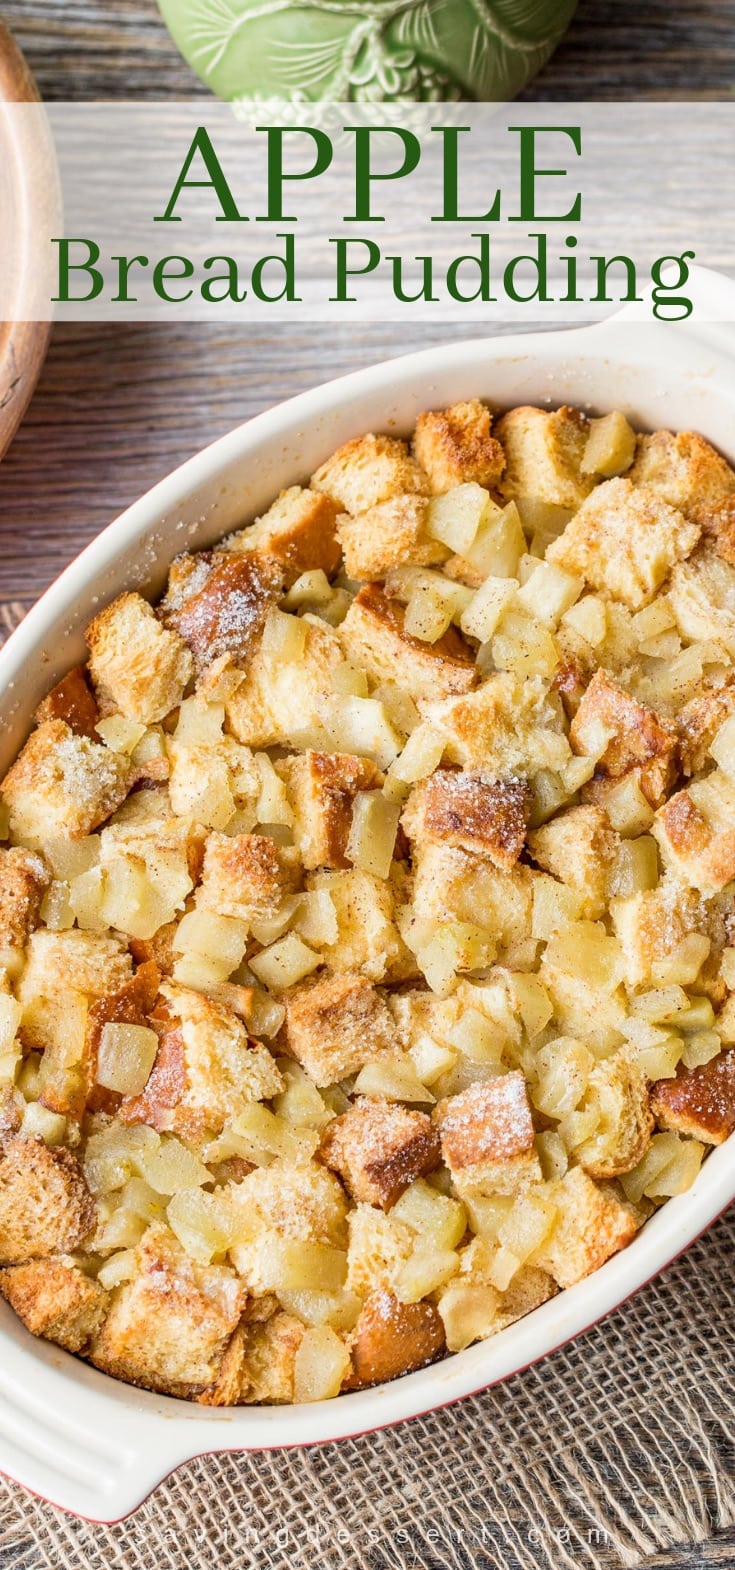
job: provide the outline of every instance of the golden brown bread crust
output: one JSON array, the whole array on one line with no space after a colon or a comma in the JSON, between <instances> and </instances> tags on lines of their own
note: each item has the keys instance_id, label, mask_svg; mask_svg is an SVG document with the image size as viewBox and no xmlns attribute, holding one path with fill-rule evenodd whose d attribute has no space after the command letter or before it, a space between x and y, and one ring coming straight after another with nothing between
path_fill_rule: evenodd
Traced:
<instances>
[{"instance_id":1,"label":"golden brown bread crust","mask_svg":"<svg viewBox=\"0 0 735 1570\"><path fill-rule=\"evenodd\" d=\"M137 1250L137 1271L135 1277L116 1291L109 1312L89 1350L90 1360L103 1371L127 1382L169 1394L191 1396L215 1383L230 1339L238 1324L245 1300L244 1290L234 1273L221 1267L200 1267L191 1262L163 1223L150 1226Z\"/></svg>"},{"instance_id":2,"label":"golden brown bread crust","mask_svg":"<svg viewBox=\"0 0 735 1570\"><path fill-rule=\"evenodd\" d=\"M528 777L542 768L559 768L570 758L570 751L566 735L544 685L534 679L522 683L509 673L502 672L490 676L473 692L444 700L420 702L420 707L432 726L445 738L444 760L478 772L490 779L502 779L518 775Z\"/></svg>"},{"instance_id":3,"label":"golden brown bread crust","mask_svg":"<svg viewBox=\"0 0 735 1570\"><path fill-rule=\"evenodd\" d=\"M298 857L293 848L280 846L274 839L262 834L245 834L233 836L212 832L207 839L203 862L199 904L222 915L249 922L268 920L274 916L283 899L298 887L301 875Z\"/></svg>"},{"instance_id":4,"label":"golden brown bread crust","mask_svg":"<svg viewBox=\"0 0 735 1570\"><path fill-rule=\"evenodd\" d=\"M392 570L407 562L416 565L431 565L443 562L448 554L445 546L429 536L426 530L428 518L428 502L426 497L411 493L396 495L356 515L344 511L338 518L338 534L344 555L345 570L350 578L371 580L382 579Z\"/></svg>"},{"instance_id":5,"label":"golden brown bread crust","mask_svg":"<svg viewBox=\"0 0 735 1570\"><path fill-rule=\"evenodd\" d=\"M289 589L303 572L320 569L331 578L340 566L341 550L336 534L337 505L326 494L295 486L282 491L270 508L253 523L229 537L225 543L225 549L234 553L256 553L274 558L283 569L285 586Z\"/></svg>"},{"instance_id":6,"label":"golden brown bread crust","mask_svg":"<svg viewBox=\"0 0 735 1570\"><path fill-rule=\"evenodd\" d=\"M347 972L335 975L325 975L296 987L283 995L286 1015L279 1039L288 1053L301 1062L317 1086L328 1086L356 1071L393 1045L394 1027L391 1015L383 998L365 977Z\"/></svg>"},{"instance_id":7,"label":"golden brown bread crust","mask_svg":"<svg viewBox=\"0 0 735 1570\"><path fill-rule=\"evenodd\" d=\"M670 503L699 521L702 510L715 507L735 491L735 472L710 443L697 432L690 431L676 432L661 430L649 435L640 435L637 440L635 460L627 475L632 483L653 489Z\"/></svg>"},{"instance_id":8,"label":"golden brown bread crust","mask_svg":"<svg viewBox=\"0 0 735 1570\"><path fill-rule=\"evenodd\" d=\"M343 1389L357 1389L388 1381L400 1375L426 1366L440 1356L445 1346L444 1328L439 1312L432 1302L403 1303L390 1291L377 1291L368 1296L362 1308L352 1336L352 1371L345 1381Z\"/></svg>"},{"instance_id":9,"label":"golden brown bread crust","mask_svg":"<svg viewBox=\"0 0 735 1570\"><path fill-rule=\"evenodd\" d=\"M494 1079L476 1082L460 1093L439 1104L435 1111L441 1134L442 1154L446 1164L458 1182L480 1187L487 1185L495 1192L512 1192L539 1177L540 1168L535 1148L535 1134L525 1079L521 1071L513 1071Z\"/></svg>"},{"instance_id":10,"label":"golden brown bread crust","mask_svg":"<svg viewBox=\"0 0 735 1570\"><path fill-rule=\"evenodd\" d=\"M389 599L377 583L362 587L354 600L340 629L341 640L348 657L364 669L376 684L391 680L404 685L414 697L439 698L468 692L477 685L478 675L473 652L458 630L451 626L434 644L428 644L406 633L404 629L405 608L397 601Z\"/></svg>"},{"instance_id":11,"label":"golden brown bread crust","mask_svg":"<svg viewBox=\"0 0 735 1570\"><path fill-rule=\"evenodd\" d=\"M656 815L652 828L665 861L685 883L706 894L722 890L735 875L735 827L732 816L735 811L735 788L722 772L716 771L704 779L695 781L668 799Z\"/></svg>"},{"instance_id":12,"label":"golden brown bread crust","mask_svg":"<svg viewBox=\"0 0 735 1570\"><path fill-rule=\"evenodd\" d=\"M73 1353L83 1353L99 1331L108 1306L108 1294L100 1284L82 1272L70 1259L52 1258L23 1263L0 1271L0 1292L32 1334L46 1339Z\"/></svg>"},{"instance_id":13,"label":"golden brown bread crust","mask_svg":"<svg viewBox=\"0 0 735 1570\"><path fill-rule=\"evenodd\" d=\"M500 488L507 499L534 498L552 505L573 509L579 507L594 485L594 478L581 474L581 465L589 432L589 423L581 411L566 405L552 411L520 405L503 415L496 424L495 435L503 448L506 462Z\"/></svg>"},{"instance_id":14,"label":"golden brown bread crust","mask_svg":"<svg viewBox=\"0 0 735 1570\"><path fill-rule=\"evenodd\" d=\"M385 1101L358 1097L347 1112L329 1124L322 1139L320 1155L327 1165L341 1175L349 1192L356 1201L377 1205L386 1210L390 1209L411 1182L435 1169L440 1164L441 1154L438 1132L426 1114Z\"/></svg>"},{"instance_id":15,"label":"golden brown bread crust","mask_svg":"<svg viewBox=\"0 0 735 1570\"><path fill-rule=\"evenodd\" d=\"M62 720L77 734L85 735L91 739L96 739L96 727L99 717L98 704L90 686L85 665L79 665L72 668L51 691L36 709L33 723L40 725L49 720Z\"/></svg>"},{"instance_id":16,"label":"golden brown bread crust","mask_svg":"<svg viewBox=\"0 0 735 1570\"><path fill-rule=\"evenodd\" d=\"M31 735L2 783L1 792L9 811L11 830L17 839L37 845L55 834L79 837L89 834L114 812L124 800L132 783L133 767L129 759L77 734L63 720L49 720L40 725Z\"/></svg>"},{"instance_id":17,"label":"golden brown bread crust","mask_svg":"<svg viewBox=\"0 0 735 1570\"><path fill-rule=\"evenodd\" d=\"M487 780L480 774L439 768L429 778L414 789L402 816L402 825L409 839L441 843L486 856L497 866L509 870L517 860L523 848L531 803L531 793L525 782L518 780L497 781Z\"/></svg>"},{"instance_id":18,"label":"golden brown bread crust","mask_svg":"<svg viewBox=\"0 0 735 1570\"><path fill-rule=\"evenodd\" d=\"M166 626L175 629L191 649L197 669L201 671L215 660L229 653L238 665L246 665L255 647L269 608L275 601L284 586L283 568L273 558L252 554L229 554L216 551L199 556L190 578L184 581L184 601L171 607L164 600L160 613ZM201 563L206 564L206 575L202 572ZM186 588L194 588L188 595Z\"/></svg>"},{"instance_id":19,"label":"golden brown bread crust","mask_svg":"<svg viewBox=\"0 0 735 1570\"><path fill-rule=\"evenodd\" d=\"M181 700L193 673L192 656L185 643L174 630L163 626L150 605L138 593L125 593L105 608L87 628L86 637L90 652L89 668L99 703L106 714L119 712L128 719L146 725L162 720Z\"/></svg>"},{"instance_id":20,"label":"golden brown bread crust","mask_svg":"<svg viewBox=\"0 0 735 1570\"><path fill-rule=\"evenodd\" d=\"M535 1264L552 1276L559 1287L567 1287L586 1277L631 1241L639 1227L640 1221L633 1208L625 1203L610 1189L598 1186L581 1166L571 1167L556 1187L556 1198L559 1214L552 1234L535 1255Z\"/></svg>"},{"instance_id":21,"label":"golden brown bread crust","mask_svg":"<svg viewBox=\"0 0 735 1570\"><path fill-rule=\"evenodd\" d=\"M18 847L8 849L0 848L0 949L23 950L31 932L37 925L42 898L51 880L49 871L41 857Z\"/></svg>"},{"instance_id":22,"label":"golden brown bread crust","mask_svg":"<svg viewBox=\"0 0 735 1570\"><path fill-rule=\"evenodd\" d=\"M547 560L584 579L600 593L621 600L634 612L649 603L672 568L692 552L700 535L699 526L650 488L635 486L630 478L604 481L594 489L558 538L548 547Z\"/></svg>"},{"instance_id":23,"label":"golden brown bread crust","mask_svg":"<svg viewBox=\"0 0 735 1570\"><path fill-rule=\"evenodd\" d=\"M659 1126L713 1145L721 1145L735 1130L735 1051L729 1050L720 1053L705 1064L690 1070L680 1065L675 1078L657 1081L651 1088L651 1108Z\"/></svg>"},{"instance_id":24,"label":"golden brown bread crust","mask_svg":"<svg viewBox=\"0 0 735 1570\"><path fill-rule=\"evenodd\" d=\"M360 792L382 788L384 776L371 760L348 754L308 750L277 762L277 772L284 781L294 813L296 843L305 869L314 871L317 867L346 868L350 865L346 852L355 796Z\"/></svg>"},{"instance_id":25,"label":"golden brown bread crust","mask_svg":"<svg viewBox=\"0 0 735 1570\"><path fill-rule=\"evenodd\" d=\"M417 420L412 444L414 456L429 476L432 492L440 495L458 484L474 482L491 491L498 485L505 467L505 454L501 443L492 436L490 410L476 399L458 403L446 409L421 413Z\"/></svg>"},{"instance_id":26,"label":"golden brown bread crust","mask_svg":"<svg viewBox=\"0 0 735 1570\"><path fill-rule=\"evenodd\" d=\"M419 465L409 454L407 444L398 438L369 434L344 443L314 474L310 483L313 488L332 497L342 510L357 515L401 494L427 495L429 490L428 478Z\"/></svg>"},{"instance_id":27,"label":"golden brown bread crust","mask_svg":"<svg viewBox=\"0 0 735 1570\"><path fill-rule=\"evenodd\" d=\"M699 773L705 768L711 743L720 726L735 712L735 679L729 678L721 686L697 692L677 715L676 722L679 739L679 753L683 772L688 776Z\"/></svg>"},{"instance_id":28,"label":"golden brown bread crust","mask_svg":"<svg viewBox=\"0 0 735 1570\"><path fill-rule=\"evenodd\" d=\"M242 1020L232 1010L204 994L165 982L161 992L161 1006L148 1022L160 1031L160 1047L143 1095L123 1100L118 1114L123 1122L147 1122L159 1131L172 1131L188 1142L196 1144L208 1133L217 1134L251 1102L269 1098L283 1089L283 1079L267 1047L250 1036Z\"/></svg>"},{"instance_id":29,"label":"golden brown bread crust","mask_svg":"<svg viewBox=\"0 0 735 1570\"><path fill-rule=\"evenodd\" d=\"M47 1258L55 1254L71 1253L88 1239L95 1225L96 1208L76 1158L65 1148L49 1148L39 1139L16 1135L8 1139L0 1151L0 1263L13 1264Z\"/></svg>"},{"instance_id":30,"label":"golden brown bread crust","mask_svg":"<svg viewBox=\"0 0 735 1570\"><path fill-rule=\"evenodd\" d=\"M557 814L550 822L530 832L528 836L529 850L537 865L583 896L585 915L594 920L602 916L606 903L608 877L618 843L618 837L611 828L607 817L600 807L582 804Z\"/></svg>"},{"instance_id":31,"label":"golden brown bread crust","mask_svg":"<svg viewBox=\"0 0 735 1570\"><path fill-rule=\"evenodd\" d=\"M599 730L611 732L610 740L597 760L596 774L608 779L618 779L633 769L637 769L641 789L652 806L660 805L672 783L676 770L677 734L648 707L630 696L604 669L598 669L589 684L570 727L570 744L579 755L595 755Z\"/></svg>"}]
</instances>

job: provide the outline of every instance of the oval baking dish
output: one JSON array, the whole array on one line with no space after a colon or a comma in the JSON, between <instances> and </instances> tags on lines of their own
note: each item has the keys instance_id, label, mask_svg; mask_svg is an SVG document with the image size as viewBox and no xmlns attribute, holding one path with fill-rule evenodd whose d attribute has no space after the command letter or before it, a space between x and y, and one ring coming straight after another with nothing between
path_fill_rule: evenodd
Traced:
<instances>
[{"instance_id":1,"label":"oval baking dish","mask_svg":"<svg viewBox=\"0 0 735 1570\"><path fill-rule=\"evenodd\" d=\"M125 512L63 573L0 652L0 770L5 771L25 737L33 710L55 680L84 655L83 629L98 609L126 588L160 594L170 560L184 548L204 548L264 509L279 488L301 481L341 443L370 429L406 434L420 410L478 396L499 407L525 402L571 403L593 412L621 408L638 427L694 427L735 460L735 331L725 324L735 313L735 285L701 270L691 277L701 325L672 327L646 322L644 306L585 330L455 343L382 364L306 393L258 417L196 456ZM328 1442L395 1422L444 1404L506 1378L587 1328L651 1278L695 1238L735 1197L732 1139L711 1153L690 1190L658 1210L631 1244L592 1275L489 1340L395 1382L308 1406L205 1409L119 1384L51 1345L32 1338L5 1304L0 1305L0 1470L69 1511L100 1521L116 1520L136 1507L162 1477L186 1459L207 1451L255 1449Z\"/></svg>"}]
</instances>

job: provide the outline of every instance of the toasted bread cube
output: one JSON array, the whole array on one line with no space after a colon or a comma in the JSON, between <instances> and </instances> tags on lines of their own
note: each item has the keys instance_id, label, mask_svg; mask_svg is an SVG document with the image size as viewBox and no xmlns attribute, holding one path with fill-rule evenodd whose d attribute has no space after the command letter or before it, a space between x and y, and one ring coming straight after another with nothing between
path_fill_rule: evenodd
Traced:
<instances>
[{"instance_id":1,"label":"toasted bread cube","mask_svg":"<svg viewBox=\"0 0 735 1570\"><path fill-rule=\"evenodd\" d=\"M125 593L102 611L87 628L86 637L90 652L90 673L103 709L107 712L118 711L131 720L148 726L160 721L181 702L185 688L193 675L194 666L191 652L178 633L163 627L149 604L138 593Z\"/></svg>"},{"instance_id":2,"label":"toasted bread cube","mask_svg":"<svg viewBox=\"0 0 735 1570\"><path fill-rule=\"evenodd\" d=\"M492 490L499 483L505 464L505 456L502 445L491 434L491 417L489 409L476 398L441 410L421 413L417 421L413 439L413 454L427 474L434 494L441 494L459 484L473 482Z\"/></svg>"},{"instance_id":3,"label":"toasted bread cube","mask_svg":"<svg viewBox=\"0 0 735 1570\"><path fill-rule=\"evenodd\" d=\"M277 764L277 773L284 780L294 815L294 832L297 849L304 866L308 871L319 867L346 868L349 864L346 853L355 797L361 792L380 789L383 782L383 775L370 760L348 754L308 751L285 759Z\"/></svg>"},{"instance_id":4,"label":"toasted bread cube","mask_svg":"<svg viewBox=\"0 0 735 1570\"><path fill-rule=\"evenodd\" d=\"M9 812L10 837L35 847L53 836L81 837L88 834L113 813L125 798L132 782L134 768L129 758L75 733L62 720L50 720L34 731L3 781L0 792Z\"/></svg>"},{"instance_id":5,"label":"toasted bread cube","mask_svg":"<svg viewBox=\"0 0 735 1570\"><path fill-rule=\"evenodd\" d=\"M518 406L507 413L496 423L495 434L504 451L506 464L500 487L506 498L530 498L555 506L576 510L592 489L595 480L581 472L589 430L589 422L581 412L566 405L552 412L534 407Z\"/></svg>"},{"instance_id":6,"label":"toasted bread cube","mask_svg":"<svg viewBox=\"0 0 735 1570\"><path fill-rule=\"evenodd\" d=\"M243 1360L240 1371L237 1404L281 1404L294 1402L295 1397L294 1387L296 1356L305 1334L305 1325L294 1316L284 1312L277 1312L264 1323L252 1325L245 1339Z\"/></svg>"},{"instance_id":7,"label":"toasted bread cube","mask_svg":"<svg viewBox=\"0 0 735 1570\"><path fill-rule=\"evenodd\" d=\"M473 1083L467 1089L439 1104L435 1113L440 1129L443 1158L457 1184L489 1193L511 1194L541 1179L541 1169L535 1142L535 1135L524 1075L519 1071L513 1071L497 1078Z\"/></svg>"},{"instance_id":8,"label":"toasted bread cube","mask_svg":"<svg viewBox=\"0 0 735 1570\"><path fill-rule=\"evenodd\" d=\"M345 1193L336 1176L315 1160L301 1160L297 1165L279 1158L266 1167L258 1167L229 1190L235 1237L229 1252L248 1290L258 1295L270 1291L285 1292L337 1290L344 1284L347 1204Z\"/></svg>"},{"instance_id":9,"label":"toasted bread cube","mask_svg":"<svg viewBox=\"0 0 735 1570\"><path fill-rule=\"evenodd\" d=\"M0 1148L0 1264L14 1264L72 1252L88 1238L95 1225L96 1209L77 1161L71 1152L61 1147L49 1148L39 1139L14 1135Z\"/></svg>"},{"instance_id":10,"label":"toasted bread cube","mask_svg":"<svg viewBox=\"0 0 735 1570\"><path fill-rule=\"evenodd\" d=\"M533 1263L551 1275L560 1287L571 1286L597 1269L610 1257L628 1244L639 1228L639 1217L632 1208L621 1202L612 1190L600 1187L580 1166L571 1168L554 1188L553 1198L559 1212L558 1219L550 1238L543 1244Z\"/></svg>"},{"instance_id":11,"label":"toasted bread cube","mask_svg":"<svg viewBox=\"0 0 735 1570\"><path fill-rule=\"evenodd\" d=\"M87 1354L97 1367L114 1377L164 1393L188 1396L214 1383L231 1336L238 1324L245 1301L241 1284L229 1268L195 1265L187 1256L165 1224L150 1225L136 1251L137 1270L133 1279L116 1290L109 1313Z\"/></svg>"},{"instance_id":12,"label":"toasted bread cube","mask_svg":"<svg viewBox=\"0 0 735 1570\"><path fill-rule=\"evenodd\" d=\"M529 868L516 866L507 871L495 866L490 860L446 845L421 842L414 849L414 912L418 922L438 923L448 921L479 925L507 950L529 938L533 876Z\"/></svg>"},{"instance_id":13,"label":"toasted bread cube","mask_svg":"<svg viewBox=\"0 0 735 1570\"><path fill-rule=\"evenodd\" d=\"M659 806L670 786L674 775L677 744L676 733L649 708L632 697L603 670L599 668L586 690L570 728L570 739L573 750L579 755L597 757L597 773L608 779L617 779L636 768L641 789L652 806Z\"/></svg>"},{"instance_id":14,"label":"toasted bread cube","mask_svg":"<svg viewBox=\"0 0 735 1570\"><path fill-rule=\"evenodd\" d=\"M375 684L393 680L416 698L449 697L454 694L467 692L477 685L478 675L472 650L457 630L451 626L434 644L428 644L406 633L404 627L405 611L398 601L389 599L377 585L371 583L360 590L339 630L343 647L351 662L365 670Z\"/></svg>"},{"instance_id":15,"label":"toasted bread cube","mask_svg":"<svg viewBox=\"0 0 735 1570\"><path fill-rule=\"evenodd\" d=\"M487 779L502 779L517 775L530 775L542 768L560 768L570 760L570 751L559 713L548 694L544 683L534 678L524 681L504 673L489 677L475 693L436 702L425 702L419 705L434 730L445 737L445 760L468 769L481 771Z\"/></svg>"},{"instance_id":16,"label":"toasted bread cube","mask_svg":"<svg viewBox=\"0 0 735 1570\"><path fill-rule=\"evenodd\" d=\"M97 740L95 727L99 718L98 706L89 684L86 667L79 665L71 669L42 701L34 715L34 723L39 726L47 721L60 720L67 724L76 734L88 736L92 740Z\"/></svg>"},{"instance_id":17,"label":"toasted bread cube","mask_svg":"<svg viewBox=\"0 0 735 1570\"><path fill-rule=\"evenodd\" d=\"M310 874L306 879L308 890L328 895L335 909L338 931L336 941L321 941L318 946L325 962L331 970L338 972L358 972L376 982L401 980L417 974L415 964L400 935L396 923L396 889L392 882L356 868L344 871L320 871Z\"/></svg>"},{"instance_id":18,"label":"toasted bread cube","mask_svg":"<svg viewBox=\"0 0 735 1570\"><path fill-rule=\"evenodd\" d=\"M444 1326L437 1308L430 1301L403 1303L389 1290L374 1292L366 1299L351 1337L353 1373L344 1384L347 1390L386 1382L405 1373L424 1367L441 1355L445 1344Z\"/></svg>"},{"instance_id":19,"label":"toasted bread cube","mask_svg":"<svg viewBox=\"0 0 735 1570\"><path fill-rule=\"evenodd\" d=\"M409 453L405 442L396 438L369 434L349 441L337 450L313 475L310 483L314 489L331 497L344 511L356 515L404 493L408 494L427 495L429 490L427 477Z\"/></svg>"},{"instance_id":20,"label":"toasted bread cube","mask_svg":"<svg viewBox=\"0 0 735 1570\"><path fill-rule=\"evenodd\" d=\"M231 728L238 741L254 747L285 744L291 746L329 745L324 728L325 714L333 694L336 668L344 663L344 655L336 632L325 624L308 622L304 650L298 664L277 664L266 657L262 649L257 649L249 664L245 678L227 704L227 713Z\"/></svg>"},{"instance_id":21,"label":"toasted bread cube","mask_svg":"<svg viewBox=\"0 0 735 1570\"><path fill-rule=\"evenodd\" d=\"M531 854L540 867L583 896L583 914L593 921L603 914L606 904L608 878L620 838L610 827L606 814L596 806L577 806L559 814L548 823L529 833L528 843Z\"/></svg>"},{"instance_id":22,"label":"toasted bread cube","mask_svg":"<svg viewBox=\"0 0 735 1570\"><path fill-rule=\"evenodd\" d=\"M446 548L426 533L428 505L426 496L400 493L356 515L346 512L340 515L337 526L347 574L354 579L376 580L384 578L387 573L403 564L428 565L444 562L448 554Z\"/></svg>"},{"instance_id":23,"label":"toasted bread cube","mask_svg":"<svg viewBox=\"0 0 735 1570\"><path fill-rule=\"evenodd\" d=\"M668 502L699 521L702 508L715 506L735 491L735 472L710 443L696 432L684 431L675 433L660 429L652 434L638 436L635 460L627 475L631 482L654 490Z\"/></svg>"},{"instance_id":24,"label":"toasted bread cube","mask_svg":"<svg viewBox=\"0 0 735 1570\"><path fill-rule=\"evenodd\" d=\"M287 1051L301 1063L318 1087L330 1085L354 1072L394 1045L394 1024L385 1001L364 976L346 973L324 976L295 988L284 997L286 1017L280 1038Z\"/></svg>"},{"instance_id":25,"label":"toasted bread cube","mask_svg":"<svg viewBox=\"0 0 735 1570\"><path fill-rule=\"evenodd\" d=\"M614 901L611 910L614 931L621 946L625 967L624 978L628 987L636 987L651 982L654 968L673 954L690 934L702 933L706 925L706 915L700 895L671 872L667 872L655 889Z\"/></svg>"},{"instance_id":26,"label":"toasted bread cube","mask_svg":"<svg viewBox=\"0 0 735 1570\"><path fill-rule=\"evenodd\" d=\"M36 997L61 998L65 992L74 991L94 998L118 991L130 978L132 973L131 957L119 938L112 935L82 931L76 928L57 932L40 929L30 935L26 964L19 988L19 998L24 1006Z\"/></svg>"},{"instance_id":27,"label":"toasted bread cube","mask_svg":"<svg viewBox=\"0 0 735 1570\"><path fill-rule=\"evenodd\" d=\"M22 951L38 921L42 898L51 880L49 871L40 856L18 848L0 849L0 950L7 949Z\"/></svg>"},{"instance_id":28,"label":"toasted bread cube","mask_svg":"<svg viewBox=\"0 0 735 1570\"><path fill-rule=\"evenodd\" d=\"M155 1129L171 1131L193 1142L208 1133L217 1134L252 1102L270 1098L284 1088L282 1076L267 1047L250 1038L240 1017L204 994L166 983L161 990L165 1005L160 1049L143 1095L123 1100L120 1115L125 1122L149 1122Z\"/></svg>"},{"instance_id":29,"label":"toasted bread cube","mask_svg":"<svg viewBox=\"0 0 735 1570\"><path fill-rule=\"evenodd\" d=\"M32 1334L46 1339L74 1353L82 1353L98 1333L108 1305L108 1294L100 1284L86 1275L68 1257L32 1261L0 1271L0 1292Z\"/></svg>"},{"instance_id":30,"label":"toasted bread cube","mask_svg":"<svg viewBox=\"0 0 735 1570\"><path fill-rule=\"evenodd\" d=\"M494 781L485 779L482 774L440 769L413 789L402 818L402 826L410 839L447 845L488 857L498 867L509 870L518 859L524 844L531 800L530 791L524 782L518 780Z\"/></svg>"},{"instance_id":31,"label":"toasted bread cube","mask_svg":"<svg viewBox=\"0 0 735 1570\"><path fill-rule=\"evenodd\" d=\"M705 1064L690 1070L680 1065L675 1078L661 1080L653 1085L651 1091L651 1109L660 1128L672 1130L712 1145L721 1145L735 1130L735 1050L722 1051Z\"/></svg>"},{"instance_id":32,"label":"toasted bread cube","mask_svg":"<svg viewBox=\"0 0 735 1570\"><path fill-rule=\"evenodd\" d=\"M582 577L594 588L622 601L635 611L648 604L672 568L693 550L699 536L699 527L650 489L635 486L630 479L612 479L597 486L558 538L548 548L547 559L571 573Z\"/></svg>"},{"instance_id":33,"label":"toasted bread cube","mask_svg":"<svg viewBox=\"0 0 735 1570\"><path fill-rule=\"evenodd\" d=\"M255 552L275 559L283 567L285 585L288 589L305 572L320 568L329 578L336 573L340 563L340 547L336 535L337 506L327 495L297 486L293 486L282 491L270 508L253 523L228 537L224 547L227 551L245 554Z\"/></svg>"},{"instance_id":34,"label":"toasted bread cube","mask_svg":"<svg viewBox=\"0 0 735 1570\"><path fill-rule=\"evenodd\" d=\"M373 1293L387 1290L394 1291L401 1272L414 1250L417 1238L415 1230L409 1225L371 1205L359 1203L348 1213L349 1244L347 1286L363 1298Z\"/></svg>"},{"instance_id":35,"label":"toasted bread cube","mask_svg":"<svg viewBox=\"0 0 735 1570\"><path fill-rule=\"evenodd\" d=\"M299 886L300 866L297 852L292 847L283 847L269 836L258 834L243 834L229 837L223 834L211 833L206 842L198 905L222 915L249 923L272 920L284 899Z\"/></svg>"},{"instance_id":36,"label":"toasted bread cube","mask_svg":"<svg viewBox=\"0 0 735 1570\"><path fill-rule=\"evenodd\" d=\"M661 807L654 820L652 831L658 841L664 861L685 882L704 893L711 893L722 889L735 875L735 786L722 771L717 770L706 778L694 781L685 789L676 793Z\"/></svg>"},{"instance_id":37,"label":"toasted bread cube","mask_svg":"<svg viewBox=\"0 0 735 1570\"><path fill-rule=\"evenodd\" d=\"M198 554L187 577L182 573L160 605L159 614L166 627L173 628L190 648L197 672L202 672L214 661L229 654L238 666L246 666L256 646L268 612L282 591L284 584L283 568L273 558L257 554L237 554L215 551Z\"/></svg>"},{"instance_id":38,"label":"toasted bread cube","mask_svg":"<svg viewBox=\"0 0 735 1570\"><path fill-rule=\"evenodd\" d=\"M735 653L735 567L721 557L714 544L706 539L690 559L678 562L672 571L668 592L679 630L689 640L714 642L722 647L731 658Z\"/></svg>"},{"instance_id":39,"label":"toasted bread cube","mask_svg":"<svg viewBox=\"0 0 735 1570\"><path fill-rule=\"evenodd\" d=\"M599 1118L595 1132L574 1149L575 1158L592 1178L610 1179L631 1171L642 1158L649 1144L654 1122L649 1103L649 1086L645 1075L628 1050L624 1048L597 1063L590 1073L585 1094L584 1107L597 1113Z\"/></svg>"},{"instance_id":40,"label":"toasted bread cube","mask_svg":"<svg viewBox=\"0 0 735 1570\"><path fill-rule=\"evenodd\" d=\"M344 1114L329 1123L322 1140L321 1155L326 1164L341 1175L353 1199L389 1209L414 1179L435 1169L440 1159L440 1145L437 1131L424 1113L407 1109L399 1104L359 1097Z\"/></svg>"},{"instance_id":41,"label":"toasted bread cube","mask_svg":"<svg viewBox=\"0 0 735 1570\"><path fill-rule=\"evenodd\" d=\"M253 1219L265 1235L272 1234L302 1242L319 1242L337 1249L344 1248L347 1234L346 1221L348 1208L345 1193L338 1179L319 1162L313 1160L296 1165L276 1159L271 1165L255 1169L232 1191L235 1204L241 1206L247 1232ZM255 1284L252 1290L263 1290Z\"/></svg>"},{"instance_id":42,"label":"toasted bread cube","mask_svg":"<svg viewBox=\"0 0 735 1570\"><path fill-rule=\"evenodd\" d=\"M686 703L676 717L681 762L685 774L690 776L703 770L710 752L710 747L721 726L735 714L735 680L729 679L716 688L703 688Z\"/></svg>"}]
</instances>

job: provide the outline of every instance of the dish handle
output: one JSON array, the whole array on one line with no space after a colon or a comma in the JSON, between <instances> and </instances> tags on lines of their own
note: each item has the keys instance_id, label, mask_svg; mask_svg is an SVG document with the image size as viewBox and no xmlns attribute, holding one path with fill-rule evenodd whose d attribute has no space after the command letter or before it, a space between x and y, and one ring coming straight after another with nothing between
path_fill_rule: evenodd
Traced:
<instances>
[{"instance_id":1,"label":"dish handle","mask_svg":"<svg viewBox=\"0 0 735 1570\"><path fill-rule=\"evenodd\" d=\"M688 278L681 292L692 304L691 316L681 321L660 320L652 316L653 283L645 289L640 299L626 304L598 323L590 330L595 336L608 340L619 335L620 328L630 325L639 328L645 323L655 332L668 334L682 332L731 358L735 358L735 280L711 268L695 265L690 268ZM675 285L678 275L674 267L664 270L662 277L665 285Z\"/></svg>"}]
</instances>

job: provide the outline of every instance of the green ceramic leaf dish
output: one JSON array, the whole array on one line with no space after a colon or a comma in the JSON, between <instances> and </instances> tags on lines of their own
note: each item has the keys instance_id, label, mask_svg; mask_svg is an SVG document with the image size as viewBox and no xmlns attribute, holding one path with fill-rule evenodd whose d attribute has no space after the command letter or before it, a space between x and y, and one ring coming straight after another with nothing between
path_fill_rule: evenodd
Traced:
<instances>
[{"instance_id":1,"label":"green ceramic leaf dish","mask_svg":"<svg viewBox=\"0 0 735 1570\"><path fill-rule=\"evenodd\" d=\"M511 98L540 70L566 31L577 0L159 0L161 12L182 54L211 89L223 99L262 103L274 98L297 103L326 99L364 101L425 101L453 99L501 101Z\"/></svg>"}]
</instances>

